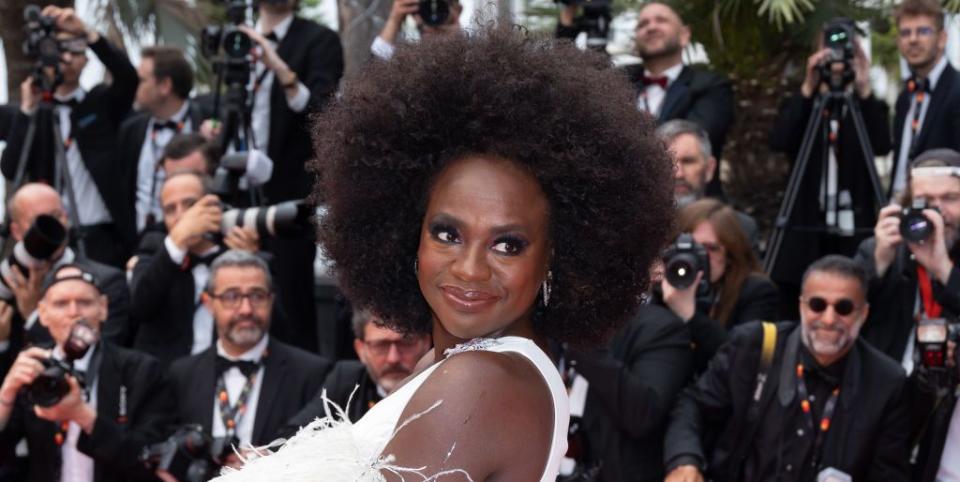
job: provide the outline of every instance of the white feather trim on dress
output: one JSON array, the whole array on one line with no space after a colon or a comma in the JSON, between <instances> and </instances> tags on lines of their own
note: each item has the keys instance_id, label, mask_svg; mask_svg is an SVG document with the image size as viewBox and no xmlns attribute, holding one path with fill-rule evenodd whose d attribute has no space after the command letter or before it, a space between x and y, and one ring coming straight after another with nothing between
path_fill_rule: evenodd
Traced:
<instances>
[{"instance_id":1,"label":"white feather trim on dress","mask_svg":"<svg viewBox=\"0 0 960 482\"><path fill-rule=\"evenodd\" d=\"M237 453L244 463L241 469L224 468L221 475L213 480L217 482L258 482L275 480L286 482L382 482L386 480L383 473L392 473L406 482L432 482L442 476L458 474L472 482L468 473L460 469L449 470L430 476L423 473L424 468L406 468L395 465L393 455L365 457L344 409L328 399L325 391L321 394L324 405L325 417L317 419L301 429L290 440L279 439L264 447L254 448L244 454ZM428 409L407 419L392 432L394 436L407 425L441 405L443 401L437 401Z\"/></svg>"}]
</instances>

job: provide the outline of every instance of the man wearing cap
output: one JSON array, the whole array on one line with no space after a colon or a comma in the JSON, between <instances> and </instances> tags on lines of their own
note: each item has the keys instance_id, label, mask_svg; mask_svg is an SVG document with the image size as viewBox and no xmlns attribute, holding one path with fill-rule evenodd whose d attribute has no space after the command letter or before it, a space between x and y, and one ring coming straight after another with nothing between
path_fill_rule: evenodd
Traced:
<instances>
[{"instance_id":1,"label":"man wearing cap","mask_svg":"<svg viewBox=\"0 0 960 482\"><path fill-rule=\"evenodd\" d=\"M932 149L921 154L911 163L909 181L902 204L893 203L880 210L873 237L860 244L856 257L871 277L869 299L873 308L863 334L869 342L901 364L909 374L915 366L915 329L919 320L956 317L960 312L960 273L955 264L958 254L957 243L960 226L960 153L949 149ZM906 241L901 233L903 207L911 207L916 201L926 205L923 214L928 220L933 231L921 241Z\"/></svg>"},{"instance_id":2,"label":"man wearing cap","mask_svg":"<svg viewBox=\"0 0 960 482\"><path fill-rule=\"evenodd\" d=\"M276 340L268 334L274 295L274 285L266 263L259 257L246 251L230 250L218 257L210 266L210 275L202 295L202 302L213 315L218 336L214 345L197 354L177 360L169 368L175 388L177 423L201 424L206 434L232 441L237 447L260 446L272 442L278 430L311 399L320 387L330 366L328 360ZM240 461L233 458L223 461L234 466Z\"/></svg>"},{"instance_id":3,"label":"man wearing cap","mask_svg":"<svg viewBox=\"0 0 960 482\"><path fill-rule=\"evenodd\" d=\"M45 276L38 308L41 323L49 330L55 342L53 350L34 347L22 351L0 386L0 454L10 454L17 443L25 437L28 446L29 460L23 480L34 482L70 481L95 482L150 479L151 474L136 460L144 445L161 440L172 409L172 400L160 363L148 355L119 347L99 338L99 330L106 318L108 302L95 276L80 265L67 264ZM39 405L30 386L45 369L44 362L50 358L63 361L72 367L72 374L64 376L69 390L49 407ZM90 347L75 354L72 362L66 357L68 340L77 340L78 326L87 328L85 339ZM5 457L4 464L15 463Z\"/></svg>"},{"instance_id":4,"label":"man wearing cap","mask_svg":"<svg viewBox=\"0 0 960 482\"><path fill-rule=\"evenodd\" d=\"M21 111L13 121L7 138L8 144L0 162L0 169L8 181L15 180L22 151L25 147L31 152L24 167L27 180L42 182L55 186L66 202L70 202L66 187L71 186L78 206L69 207L75 210L85 237L85 247L90 258L119 267L123 266L126 250L130 248L126 233L134 230L127 222L128 203L124 195L126 188L118 181L116 135L118 127L130 112L138 84L137 72L123 52L81 21L74 10L50 5L44 8L43 15L55 19L57 38L62 41L61 82L53 91L51 105L41 105L42 92L33 78L25 79L21 85ZM80 85L80 76L87 63L88 47L106 67L112 81L98 85L86 92ZM59 139L63 146L67 170L58 172L55 161L55 146ZM36 117L37 129L32 146L24 146L31 117Z\"/></svg>"}]
</instances>

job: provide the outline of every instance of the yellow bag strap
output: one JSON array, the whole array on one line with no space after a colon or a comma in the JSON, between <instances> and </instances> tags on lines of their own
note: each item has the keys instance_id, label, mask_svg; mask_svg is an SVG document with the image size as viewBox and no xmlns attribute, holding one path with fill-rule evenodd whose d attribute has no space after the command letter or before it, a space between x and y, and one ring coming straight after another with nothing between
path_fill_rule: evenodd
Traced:
<instances>
[{"instance_id":1,"label":"yellow bag strap","mask_svg":"<svg viewBox=\"0 0 960 482\"><path fill-rule=\"evenodd\" d=\"M759 402L767 379L768 373L772 364L776 346L777 338L777 327L773 322L762 321L763 336L760 362L757 377L757 383L753 397L755 402Z\"/></svg>"}]
</instances>

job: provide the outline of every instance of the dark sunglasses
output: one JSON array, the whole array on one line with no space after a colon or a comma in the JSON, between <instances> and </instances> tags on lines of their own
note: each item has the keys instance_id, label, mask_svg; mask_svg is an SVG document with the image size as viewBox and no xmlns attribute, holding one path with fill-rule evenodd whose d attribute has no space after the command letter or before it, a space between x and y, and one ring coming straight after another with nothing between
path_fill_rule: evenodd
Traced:
<instances>
[{"instance_id":1,"label":"dark sunglasses","mask_svg":"<svg viewBox=\"0 0 960 482\"><path fill-rule=\"evenodd\" d=\"M852 300L843 297L832 304L834 311L837 315L844 316L850 315L855 310L856 306ZM816 313L823 313L831 303L820 297L812 297L806 300L808 308Z\"/></svg>"}]
</instances>

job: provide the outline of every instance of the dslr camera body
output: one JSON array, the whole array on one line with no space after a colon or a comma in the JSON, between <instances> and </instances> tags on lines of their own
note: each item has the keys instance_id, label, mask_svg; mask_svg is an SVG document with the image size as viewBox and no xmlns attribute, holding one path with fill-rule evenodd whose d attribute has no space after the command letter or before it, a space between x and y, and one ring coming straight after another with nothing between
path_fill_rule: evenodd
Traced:
<instances>
[{"instance_id":1,"label":"dslr camera body","mask_svg":"<svg viewBox=\"0 0 960 482\"><path fill-rule=\"evenodd\" d=\"M99 337L97 331L89 321L82 319L75 322L63 347L64 359L60 360L51 357L40 361L45 368L26 389L28 399L32 404L43 407L50 407L56 405L69 393L70 387L66 377L70 375L75 377L82 385L85 381L83 377L73 369L73 362L84 357L89 350L97 341Z\"/></svg>"},{"instance_id":2,"label":"dslr camera body","mask_svg":"<svg viewBox=\"0 0 960 482\"><path fill-rule=\"evenodd\" d=\"M710 288L710 266L708 253L702 245L696 242L691 234L683 233L678 236L674 243L670 244L664 252L662 257L665 269L664 276L666 280L671 286L682 290L690 287L694 282L698 272L702 271L703 275L697 290L697 298L709 298Z\"/></svg>"},{"instance_id":3,"label":"dslr camera body","mask_svg":"<svg viewBox=\"0 0 960 482\"><path fill-rule=\"evenodd\" d=\"M859 30L852 19L844 17L839 17L830 20L823 26L823 39L824 47L829 49L830 53L828 57L819 67L821 79L827 82L831 90L835 92L841 91L853 80L855 76L852 64L854 56L854 38ZM842 69L839 75L834 71L833 66L841 63Z\"/></svg>"},{"instance_id":4,"label":"dslr camera body","mask_svg":"<svg viewBox=\"0 0 960 482\"><path fill-rule=\"evenodd\" d=\"M181 482L205 482L217 475L225 459L232 451L234 446L239 446L239 441L236 437L224 438L213 438L204 432L200 424L189 424L180 427L165 441L144 447L139 457L140 462L152 471L163 470L169 473Z\"/></svg>"},{"instance_id":5,"label":"dslr camera body","mask_svg":"<svg viewBox=\"0 0 960 482\"><path fill-rule=\"evenodd\" d=\"M14 266L26 277L30 268L35 268L50 260L60 247L67 241L67 230L56 217L44 214L37 216L25 234L23 239L15 245L10 255L0 263L0 288L0 299L10 301L16 297L10 287L6 285L5 278L12 276Z\"/></svg>"},{"instance_id":6,"label":"dslr camera body","mask_svg":"<svg viewBox=\"0 0 960 482\"><path fill-rule=\"evenodd\" d=\"M35 65L32 77L36 85L45 93L52 94L53 90L64 80L60 67L63 50L61 43L56 37L56 23L54 18L42 15L42 10L37 5L31 4L25 7L23 11L25 38L22 47L24 53L27 57L35 60ZM46 74L50 71L54 72L52 78Z\"/></svg>"},{"instance_id":7,"label":"dslr camera body","mask_svg":"<svg viewBox=\"0 0 960 482\"><path fill-rule=\"evenodd\" d=\"M914 198L910 206L906 207L901 211L900 218L900 233L903 238L909 242L916 243L922 243L929 239L932 235L934 230L933 222L922 212L926 209L933 209L939 211L936 207L929 207L924 198Z\"/></svg>"}]
</instances>

